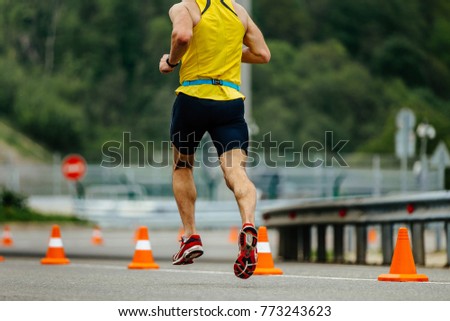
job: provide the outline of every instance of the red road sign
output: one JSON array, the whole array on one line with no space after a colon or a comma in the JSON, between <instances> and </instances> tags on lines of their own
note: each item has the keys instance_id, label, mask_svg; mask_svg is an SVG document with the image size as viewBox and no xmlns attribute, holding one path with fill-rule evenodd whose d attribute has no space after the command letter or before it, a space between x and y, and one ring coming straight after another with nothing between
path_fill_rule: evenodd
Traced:
<instances>
[{"instance_id":1,"label":"red road sign","mask_svg":"<svg viewBox=\"0 0 450 321\"><path fill-rule=\"evenodd\" d=\"M86 162L82 156L74 154L66 156L62 163L62 172L65 178L69 180L80 180L85 174L87 170L87 167Z\"/></svg>"}]
</instances>

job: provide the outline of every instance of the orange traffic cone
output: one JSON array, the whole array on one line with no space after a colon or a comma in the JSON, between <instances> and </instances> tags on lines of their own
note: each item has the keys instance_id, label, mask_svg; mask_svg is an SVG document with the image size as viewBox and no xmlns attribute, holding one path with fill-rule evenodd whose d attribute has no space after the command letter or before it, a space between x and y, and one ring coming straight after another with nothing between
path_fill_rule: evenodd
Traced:
<instances>
[{"instance_id":1,"label":"orange traffic cone","mask_svg":"<svg viewBox=\"0 0 450 321\"><path fill-rule=\"evenodd\" d=\"M267 229L265 226L261 226L258 230L258 241L257 246L258 256L258 260L256 268L253 275L279 275L284 274L282 270L274 267L274 264L270 248L268 237Z\"/></svg>"},{"instance_id":2,"label":"orange traffic cone","mask_svg":"<svg viewBox=\"0 0 450 321\"><path fill-rule=\"evenodd\" d=\"M5 226L4 229L3 234L3 238L2 242L4 246L11 246L13 245L13 241L10 230L9 226Z\"/></svg>"},{"instance_id":3,"label":"orange traffic cone","mask_svg":"<svg viewBox=\"0 0 450 321\"><path fill-rule=\"evenodd\" d=\"M63 245L61 237L60 229L58 225L54 225L52 228L51 237L49 241L49 245L47 253L45 258L41 259L41 264L68 264L71 262L65 256Z\"/></svg>"},{"instance_id":4,"label":"orange traffic cone","mask_svg":"<svg viewBox=\"0 0 450 321\"><path fill-rule=\"evenodd\" d=\"M416 269L412 252L410 245L410 242L407 228L401 227L398 232L397 242L395 248L392 260L389 274L383 274L379 275L378 280L381 281L389 281L404 282L417 281L421 282L428 281L428 277L423 274L416 274Z\"/></svg>"},{"instance_id":5,"label":"orange traffic cone","mask_svg":"<svg viewBox=\"0 0 450 321\"><path fill-rule=\"evenodd\" d=\"M377 240L377 230L376 232L375 228L370 228L368 232L368 242L371 244L375 244Z\"/></svg>"},{"instance_id":6,"label":"orange traffic cone","mask_svg":"<svg viewBox=\"0 0 450 321\"><path fill-rule=\"evenodd\" d=\"M4 257L0 256L0 262L4 261Z\"/></svg>"},{"instance_id":7,"label":"orange traffic cone","mask_svg":"<svg viewBox=\"0 0 450 321\"><path fill-rule=\"evenodd\" d=\"M238 241L239 229L237 226L233 226L230 228L229 237L229 243L233 243L234 244Z\"/></svg>"},{"instance_id":8,"label":"orange traffic cone","mask_svg":"<svg viewBox=\"0 0 450 321\"><path fill-rule=\"evenodd\" d=\"M99 227L97 226L95 226L93 231L91 239L91 243L94 245L102 245L103 243L103 238L102 233Z\"/></svg>"},{"instance_id":9,"label":"orange traffic cone","mask_svg":"<svg viewBox=\"0 0 450 321\"><path fill-rule=\"evenodd\" d=\"M138 237L136 244L135 253L132 262L128 266L129 269L159 269L159 266L154 261L150 243L148 233L147 227L143 226L139 228L137 237Z\"/></svg>"}]
</instances>

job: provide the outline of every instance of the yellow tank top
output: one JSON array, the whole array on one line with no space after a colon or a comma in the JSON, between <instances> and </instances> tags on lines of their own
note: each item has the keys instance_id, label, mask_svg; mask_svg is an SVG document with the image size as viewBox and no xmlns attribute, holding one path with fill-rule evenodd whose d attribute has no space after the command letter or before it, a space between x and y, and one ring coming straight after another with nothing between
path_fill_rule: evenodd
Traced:
<instances>
[{"instance_id":1,"label":"yellow tank top","mask_svg":"<svg viewBox=\"0 0 450 321\"><path fill-rule=\"evenodd\" d=\"M242 43L245 32L244 26L234 10L231 0L196 0L202 14L200 22L193 28L193 36L189 48L181 60L180 79L180 85L185 81L190 81L200 79L219 79L240 85L242 48ZM230 100L240 98L245 98L245 96L237 90L231 87L209 84L201 84L203 85L181 86L176 89L176 93L184 93L191 96L207 99L218 100Z\"/></svg>"}]
</instances>

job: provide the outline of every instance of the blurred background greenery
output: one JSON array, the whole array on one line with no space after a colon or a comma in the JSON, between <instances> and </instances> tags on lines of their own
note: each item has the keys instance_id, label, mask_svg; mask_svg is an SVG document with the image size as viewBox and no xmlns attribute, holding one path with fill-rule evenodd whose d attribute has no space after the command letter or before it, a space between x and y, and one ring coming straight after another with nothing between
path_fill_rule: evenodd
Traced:
<instances>
[{"instance_id":1,"label":"blurred background greenery","mask_svg":"<svg viewBox=\"0 0 450 321\"><path fill-rule=\"evenodd\" d=\"M271 130L273 139L294 141L299 149L306 140L322 140L325 131L333 131L337 139L350 140L344 152L394 153L395 115L403 106L415 111L418 122L427 121L436 128L437 137L426 146L431 152L442 139L450 146L450 2L445 0L257 0L253 2L253 17L265 35L272 53L272 63L253 67L253 114L260 130L257 139ZM0 0L0 125L0 139L6 140L4 133L12 130L27 136L51 153L80 152L90 162L101 160L101 146L108 140L122 140L122 132L131 132L133 140L158 142L168 140L171 108L178 79L176 73L162 77L157 67L161 55L169 51L171 26L167 11L176 0Z\"/></svg>"}]
</instances>

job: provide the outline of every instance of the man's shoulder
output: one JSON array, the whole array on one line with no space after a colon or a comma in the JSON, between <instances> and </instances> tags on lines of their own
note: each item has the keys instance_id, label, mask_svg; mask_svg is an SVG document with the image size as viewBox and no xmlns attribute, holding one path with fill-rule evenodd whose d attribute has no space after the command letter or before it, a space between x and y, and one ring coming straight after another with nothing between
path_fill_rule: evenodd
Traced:
<instances>
[{"instance_id":1,"label":"man's shoulder","mask_svg":"<svg viewBox=\"0 0 450 321\"><path fill-rule=\"evenodd\" d=\"M175 14L181 12L189 12L190 15L193 20L194 21L198 20L200 15L200 12L197 4L195 0L184 0L175 4L170 8L169 13L170 14Z\"/></svg>"},{"instance_id":2,"label":"man's shoulder","mask_svg":"<svg viewBox=\"0 0 450 321\"><path fill-rule=\"evenodd\" d=\"M180 1L182 2L179 2L173 5L172 6L169 11L170 12L176 10L178 10L186 8L187 3L184 2L184 1Z\"/></svg>"},{"instance_id":3,"label":"man's shoulder","mask_svg":"<svg viewBox=\"0 0 450 321\"><path fill-rule=\"evenodd\" d=\"M193 6L197 6L195 0L184 0L174 4L170 9L171 10L178 10L187 8L188 9L192 8Z\"/></svg>"},{"instance_id":4,"label":"man's shoulder","mask_svg":"<svg viewBox=\"0 0 450 321\"><path fill-rule=\"evenodd\" d=\"M189 9L190 10L195 9L193 10L198 10L198 6L196 0L183 0L177 4L185 7Z\"/></svg>"},{"instance_id":5,"label":"man's shoulder","mask_svg":"<svg viewBox=\"0 0 450 321\"><path fill-rule=\"evenodd\" d=\"M247 26L248 14L246 10L243 6L239 4L235 1L232 1L232 3L236 13L241 21L245 27Z\"/></svg>"}]
</instances>

